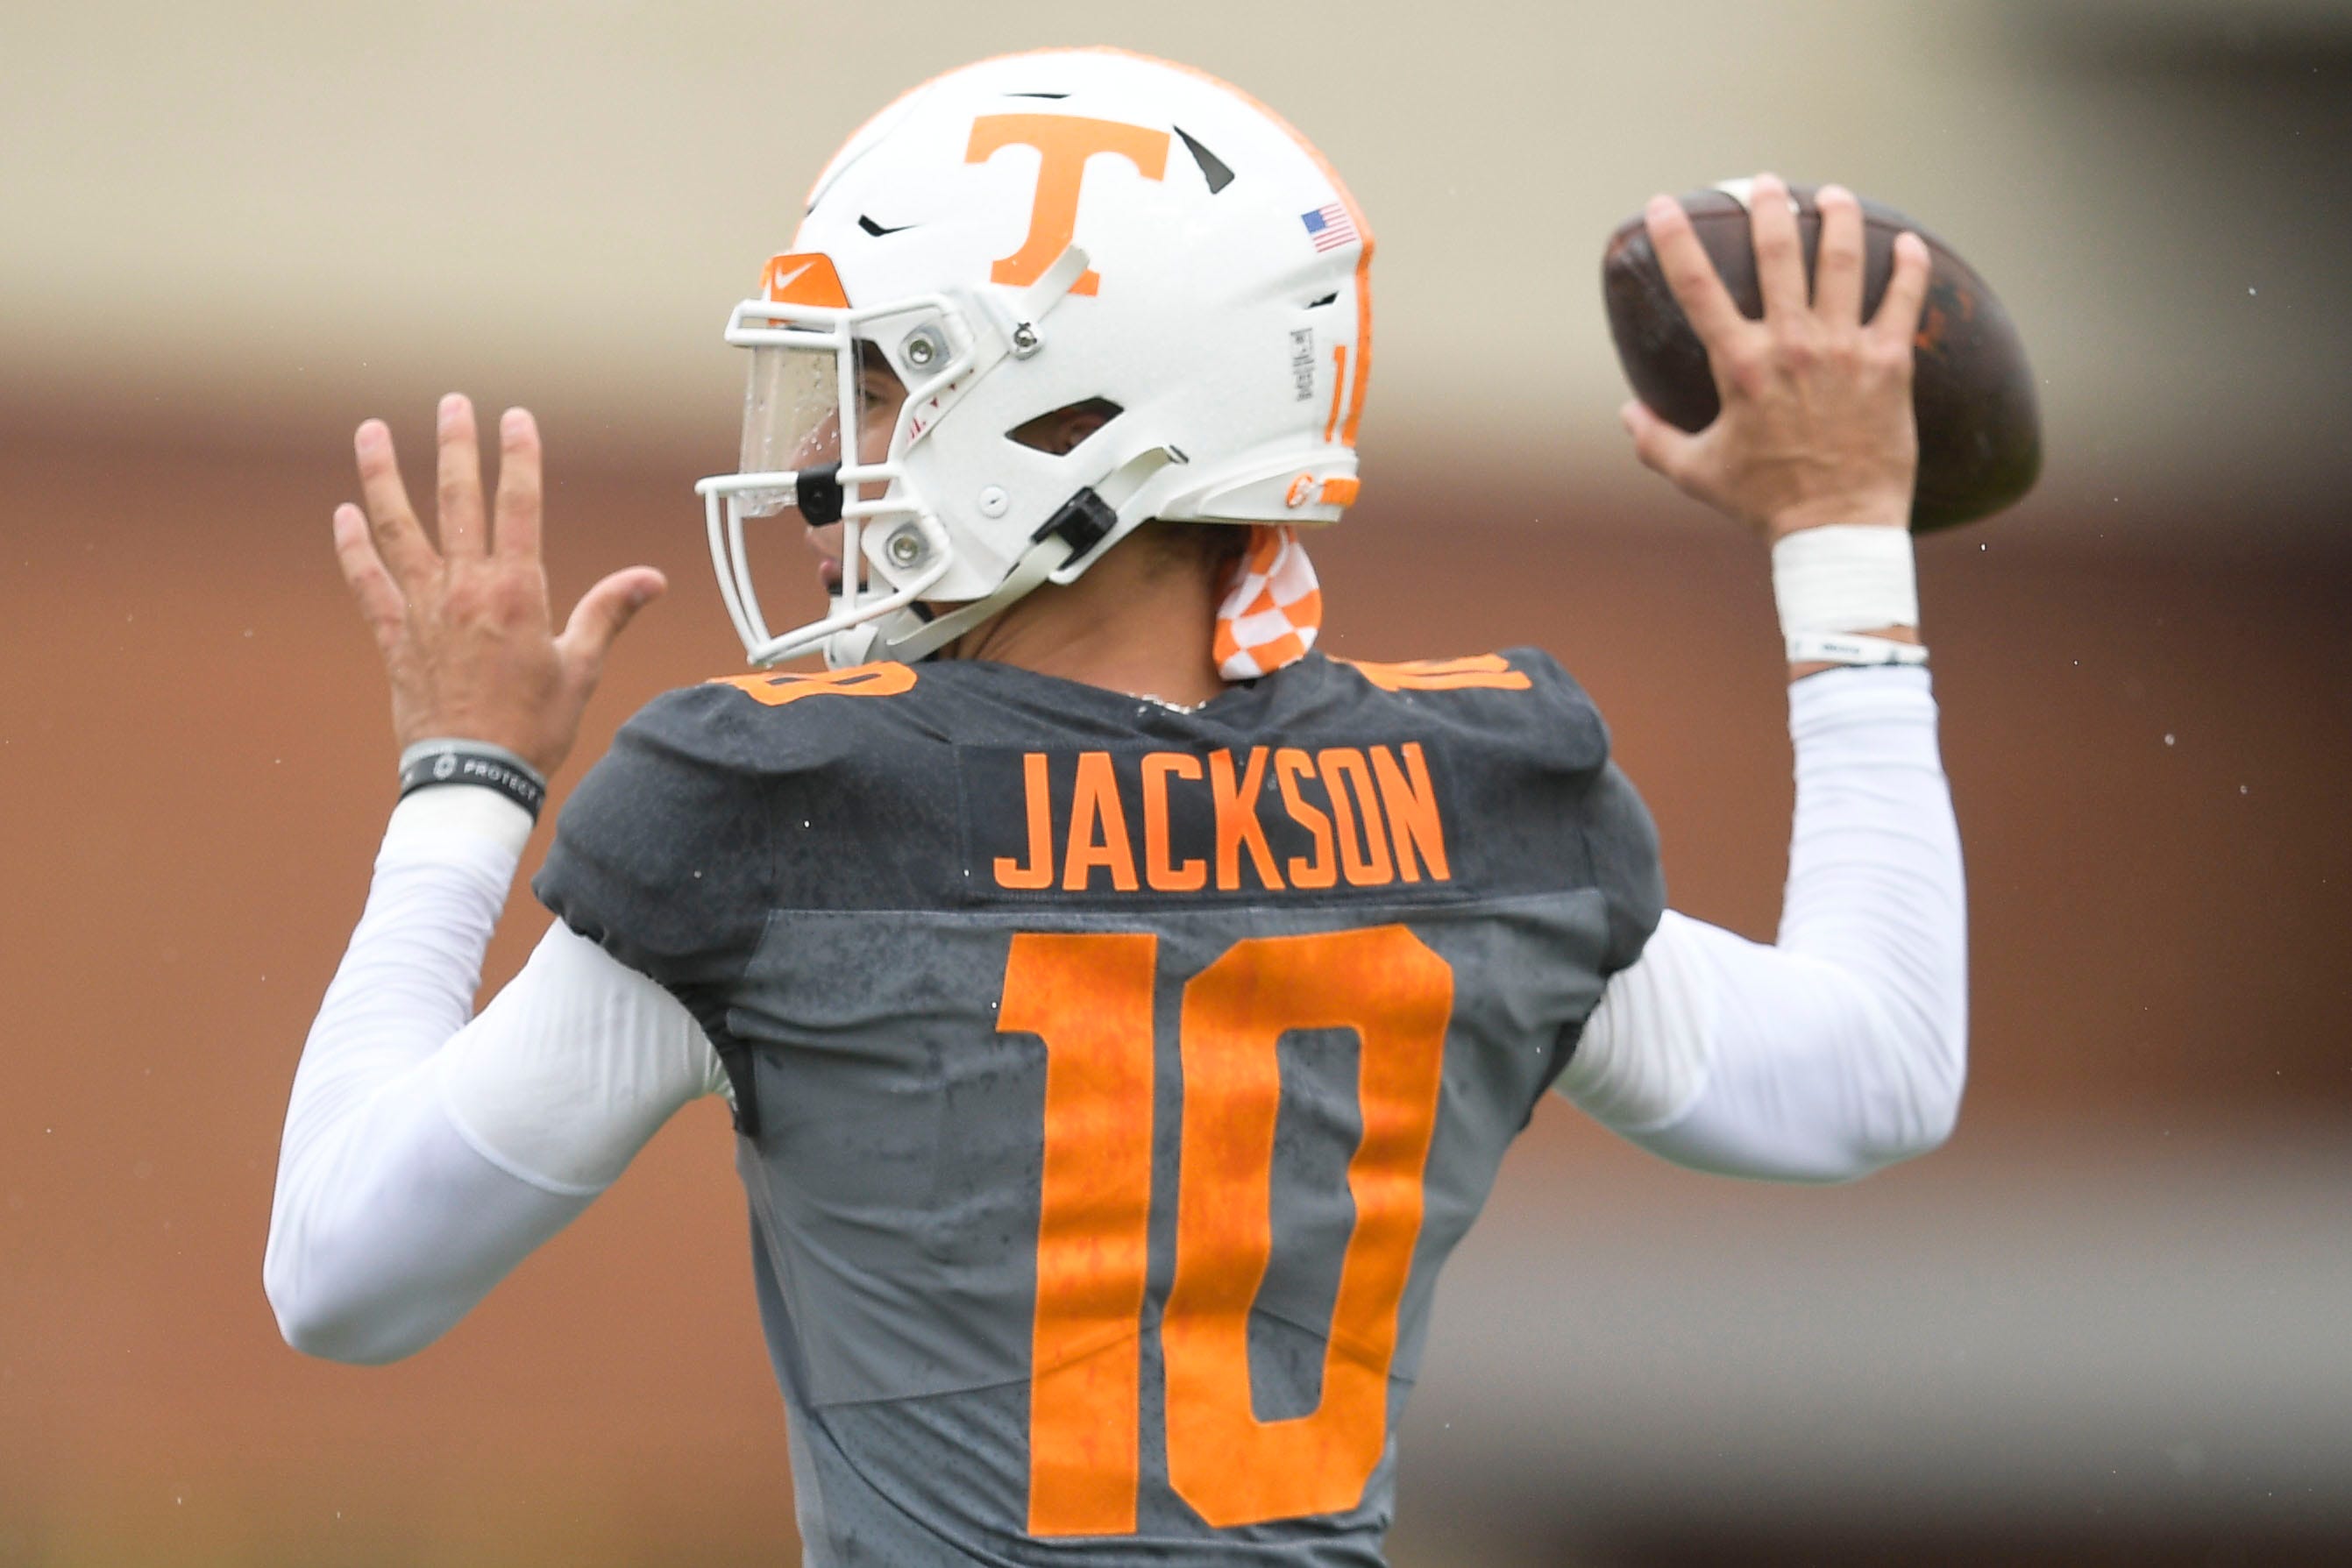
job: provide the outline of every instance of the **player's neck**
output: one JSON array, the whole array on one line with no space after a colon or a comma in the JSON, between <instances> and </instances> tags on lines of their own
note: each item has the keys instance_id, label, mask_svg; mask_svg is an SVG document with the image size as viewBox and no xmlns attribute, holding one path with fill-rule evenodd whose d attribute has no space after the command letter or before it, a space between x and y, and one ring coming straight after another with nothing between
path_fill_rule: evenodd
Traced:
<instances>
[{"instance_id":1,"label":"player's neck","mask_svg":"<svg viewBox=\"0 0 2352 1568\"><path fill-rule=\"evenodd\" d=\"M957 643L951 656L993 661L1122 693L1188 706L1206 702L1225 689L1213 653L1216 599L1211 572L1123 544L1116 547L1074 584L1043 586Z\"/></svg>"}]
</instances>

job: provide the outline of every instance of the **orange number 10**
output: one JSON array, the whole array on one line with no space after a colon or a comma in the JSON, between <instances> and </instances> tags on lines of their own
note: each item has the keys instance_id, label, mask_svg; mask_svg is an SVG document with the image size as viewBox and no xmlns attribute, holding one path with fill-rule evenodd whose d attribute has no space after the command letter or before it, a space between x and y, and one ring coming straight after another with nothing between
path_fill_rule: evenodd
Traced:
<instances>
[{"instance_id":1,"label":"orange number 10","mask_svg":"<svg viewBox=\"0 0 2352 1568\"><path fill-rule=\"evenodd\" d=\"M1436 1113L1453 987L1452 968L1403 925L1243 941L1186 984L1179 1023L1183 1092L1175 1276L1163 1319L1169 1479L1177 1494L1216 1528L1340 1511L1355 1506L1383 1450L1398 1313L1422 1220L1423 1174ZM1133 1532L1139 1480L1139 1330L1146 1280L1153 1114L1152 1013L1157 938L1145 933L1014 936L997 1028L1042 1037L1048 1055L1033 1354L1028 1531L1038 1537ZM1248 1316L1270 1260L1272 1161L1280 1090L1277 1042L1288 1031L1346 1028L1358 1035L1362 1134L1348 1171L1356 1219L1342 1263L1317 1410L1303 1416L1263 1422L1255 1416L1248 1358Z\"/></svg>"}]
</instances>

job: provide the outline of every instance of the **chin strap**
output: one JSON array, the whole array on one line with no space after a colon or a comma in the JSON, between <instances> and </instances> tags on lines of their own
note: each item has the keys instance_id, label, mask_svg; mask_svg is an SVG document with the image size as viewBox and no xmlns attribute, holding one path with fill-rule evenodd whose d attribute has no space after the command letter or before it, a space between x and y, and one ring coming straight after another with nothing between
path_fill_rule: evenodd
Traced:
<instances>
[{"instance_id":1,"label":"chin strap","mask_svg":"<svg viewBox=\"0 0 2352 1568\"><path fill-rule=\"evenodd\" d=\"M914 664L930 655L1042 585L1057 570L1094 550L1118 528L1121 511L1160 469L1186 460L1178 448L1160 445L1135 455L1094 486L1079 488L1040 528L998 587L986 596L931 617L906 610L836 634L826 643L827 664L835 669L882 659Z\"/></svg>"}]
</instances>

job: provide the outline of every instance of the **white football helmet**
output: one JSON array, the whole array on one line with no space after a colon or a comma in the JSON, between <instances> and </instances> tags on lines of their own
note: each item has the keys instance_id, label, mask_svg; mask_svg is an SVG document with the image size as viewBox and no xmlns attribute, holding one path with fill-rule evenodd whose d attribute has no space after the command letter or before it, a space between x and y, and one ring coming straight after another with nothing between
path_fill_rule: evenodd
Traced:
<instances>
[{"instance_id":1,"label":"white football helmet","mask_svg":"<svg viewBox=\"0 0 2352 1568\"><path fill-rule=\"evenodd\" d=\"M1308 524L1335 522L1358 492L1356 450L1370 350L1370 228L1337 174L1297 131L1234 88L1179 66L1111 49L1058 49L992 58L947 74L906 94L856 133L820 175L790 251L768 262L760 294L733 309L725 338L753 354L739 472L699 482L720 592L753 664L774 664L822 646L832 665L922 658L1045 580L1069 582L1144 519ZM752 529L844 523L842 578L825 617L779 633L766 625L745 553ZM1082 404L1108 421L1059 454L1014 437L1030 421ZM860 424L877 358L908 390L887 441Z\"/></svg>"}]
</instances>

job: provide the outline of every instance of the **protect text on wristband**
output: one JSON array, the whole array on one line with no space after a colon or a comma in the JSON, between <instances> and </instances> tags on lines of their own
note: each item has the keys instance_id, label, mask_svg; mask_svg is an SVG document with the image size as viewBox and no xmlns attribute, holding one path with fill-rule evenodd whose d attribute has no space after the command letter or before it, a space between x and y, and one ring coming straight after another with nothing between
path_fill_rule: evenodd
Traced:
<instances>
[{"instance_id":1,"label":"protect text on wristband","mask_svg":"<svg viewBox=\"0 0 2352 1568\"><path fill-rule=\"evenodd\" d=\"M546 779L517 754L490 743L455 739L432 739L416 743L404 750L399 766L399 794L402 800L419 789L443 785L469 785L492 789L524 808L536 820L546 799Z\"/></svg>"}]
</instances>

